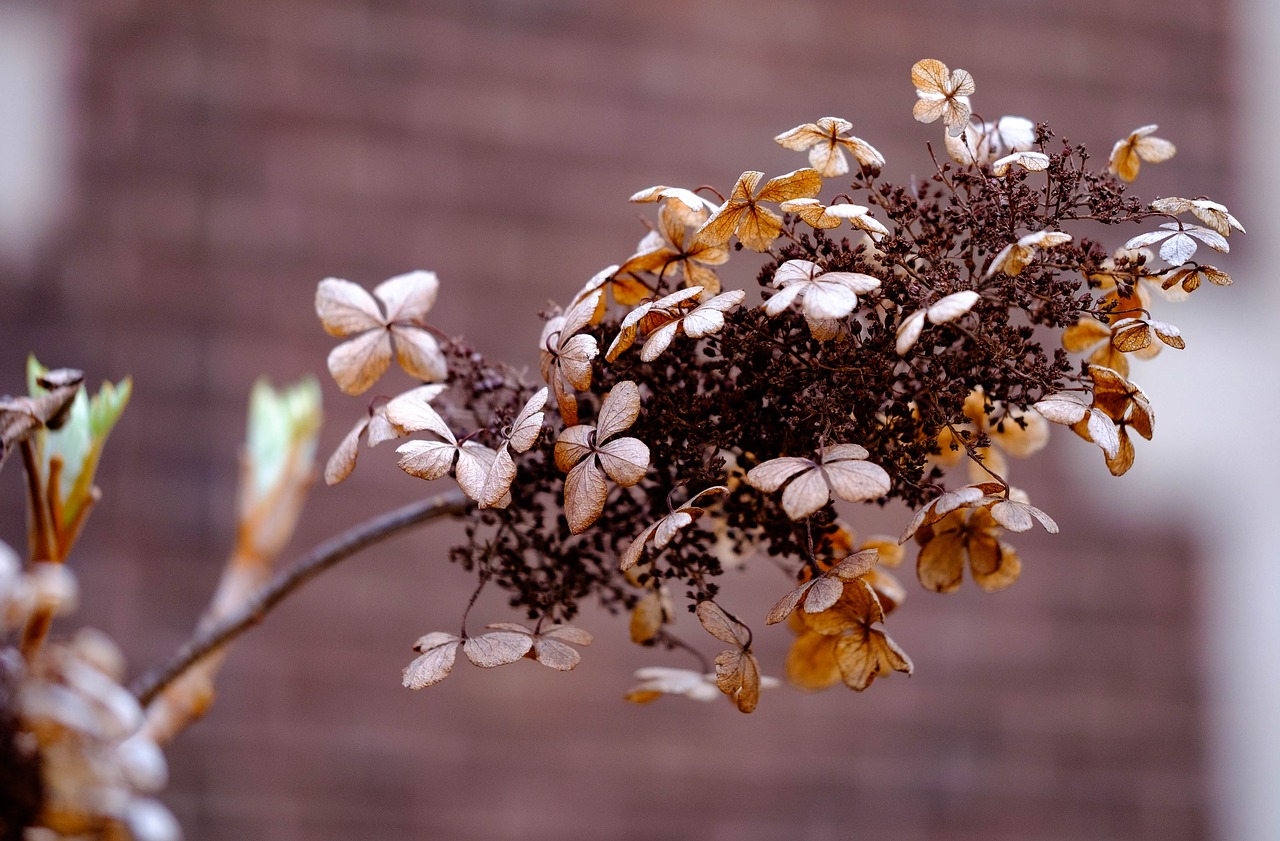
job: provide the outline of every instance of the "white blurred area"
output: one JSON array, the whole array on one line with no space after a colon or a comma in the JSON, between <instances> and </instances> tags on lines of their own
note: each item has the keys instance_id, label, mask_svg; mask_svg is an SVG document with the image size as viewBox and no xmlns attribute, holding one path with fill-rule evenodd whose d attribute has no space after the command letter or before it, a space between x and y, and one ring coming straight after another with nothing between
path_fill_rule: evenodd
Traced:
<instances>
[{"instance_id":1,"label":"white blurred area","mask_svg":"<svg viewBox=\"0 0 1280 841\"><path fill-rule=\"evenodd\" d=\"M1249 232L1231 237L1234 254L1223 258L1203 246L1195 259L1227 268L1235 282L1228 290L1205 285L1185 304L1154 303L1155 317L1175 323L1188 343L1185 352L1167 350L1150 363L1137 362L1132 375L1151 398L1158 414L1154 441L1138 441L1136 467L1121 480L1100 481L1094 459L1081 459L1074 480L1094 489L1120 522L1133 516L1185 523L1197 542L1205 635L1199 657L1209 713L1207 744L1212 786L1214 837L1234 841L1274 841L1280 837L1280 533L1275 498L1280 466L1274 442L1274 422L1280 411L1276 312L1280 309L1280 286L1269 261L1280 236L1280 171L1273 152L1280 132L1277 96L1266 82L1280 76L1280 5L1273 0L1237 0L1233 92L1239 124L1223 132L1223 155L1234 154L1236 179L1231 196L1208 196L1225 204Z\"/></svg>"},{"instance_id":2,"label":"white blurred area","mask_svg":"<svg viewBox=\"0 0 1280 841\"><path fill-rule=\"evenodd\" d=\"M49 5L0 0L0 265L19 270L5 275L21 278L62 217L68 195L70 134L68 100L69 52L66 36L57 14Z\"/></svg>"}]
</instances>

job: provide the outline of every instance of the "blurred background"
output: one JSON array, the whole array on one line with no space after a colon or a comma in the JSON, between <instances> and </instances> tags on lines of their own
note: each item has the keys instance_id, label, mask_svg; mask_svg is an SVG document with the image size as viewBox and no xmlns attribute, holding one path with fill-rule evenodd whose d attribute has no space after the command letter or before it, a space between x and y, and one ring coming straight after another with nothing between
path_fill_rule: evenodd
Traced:
<instances>
[{"instance_id":1,"label":"blurred background","mask_svg":"<svg viewBox=\"0 0 1280 841\"><path fill-rule=\"evenodd\" d=\"M169 803L191 839L848 839L1273 839L1280 836L1279 633L1273 594L1280 590L1265 420L1278 408L1267 317L1278 296L1261 260L1274 240L1276 13L1265 0L1077 0L1069 4L1016 0L705 2L701 0L292 0L0 2L0 392L21 392L24 355L86 369L90 382L134 376L134 397L107 449L98 483L105 491L73 563L82 587L81 621L111 633L140 673L183 641L212 591L232 537L237 456L249 386L262 373L280 385L311 373L325 380L324 458L363 409L323 375L330 340L313 315L314 284L332 274L368 286L414 267L436 270L443 284L432 322L498 358L532 366L545 302L564 302L592 273L631 254L651 213L625 199L650 184L729 186L745 168L779 174L805 164L770 138L822 115L844 116L887 156L889 176L927 176L941 130L911 120L910 64L928 56L974 73L978 114L1028 116L1089 147L1102 166L1114 140L1150 122L1180 149L1171 163L1142 167L1139 196L1206 195L1227 205L1251 232L1221 264L1238 282L1155 312L1183 329L1189 348L1134 367L1161 416L1154 443L1140 442L1135 470L1111 480L1096 449L1065 435L1013 475L1063 529L1017 537L1023 579L1002 595L924 593L903 570L912 595L886 628L915 660L916 676L878 681L868 693L771 691L753 716L672 698L641 708L620 701L638 666L691 664L627 644L625 621L590 612L581 621L599 640L567 676L526 663L489 673L463 666L442 686L412 694L398 684L420 633L454 627L471 585L443 557L456 532L436 527L383 545L319 579L243 640L222 673L216 707L172 746ZM315 490L290 553L424 492L385 449L366 453L348 484ZM20 471L0 473L0 540L23 544ZM729 592L762 615L785 583L767 574L729 581ZM781 628L760 641L765 670L776 675L791 637ZM859 530L898 532L907 512L858 513ZM497 597L480 601L477 617L509 619Z\"/></svg>"}]
</instances>

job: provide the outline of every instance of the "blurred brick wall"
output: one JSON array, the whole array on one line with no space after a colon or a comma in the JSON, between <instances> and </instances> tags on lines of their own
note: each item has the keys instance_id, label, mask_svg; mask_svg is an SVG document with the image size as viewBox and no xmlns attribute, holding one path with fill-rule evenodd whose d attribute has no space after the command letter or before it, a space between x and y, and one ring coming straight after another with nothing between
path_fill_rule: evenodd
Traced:
<instances>
[{"instance_id":1,"label":"blurred brick wall","mask_svg":"<svg viewBox=\"0 0 1280 841\"><path fill-rule=\"evenodd\" d=\"M436 269L444 284L433 322L502 358L533 364L540 304L565 298L598 268L627 256L644 230L626 196L653 183L729 186L741 170L790 171L805 161L770 142L778 132L825 114L848 116L902 178L929 170L923 145L940 134L911 120L910 63L931 55L976 75L978 112L1039 118L1104 157L1117 136L1152 121L1181 148L1173 164L1143 169L1142 196L1207 193L1230 203L1223 135L1230 130L1223 0L1178 7L1146 0L1050 4L1011 0L882 3L511 0L346 2L100 0L61 7L77 57L77 199L68 229L33 272L0 274L1 391L20 388L20 355L33 348L46 363L85 366L92 380L133 374L137 390L100 471L105 494L76 560L85 598L80 617L116 635L140 670L181 641L216 580L232 523L235 459L248 387L260 372L279 382L322 371L329 346L310 309L316 280L334 274L369 285L412 267ZM880 682L867 694L771 692L755 716L670 700L642 709L620 703L632 670L657 658L624 644L625 623L587 616L600 641L570 676L521 665L490 674L465 667L438 689L408 694L397 683L418 634L454 624L470 584L444 565L442 531L401 539L319 580L244 641L226 669L216 710L175 745L167 796L193 839L311 839L846 838L865 833L903 839L1192 839L1206 836L1196 568L1184 536L1152 511L1098 512L1050 477L1023 482L1064 527L1062 536L1019 538L1024 580L1004 595L932 596L916 588L888 629L915 659L917 677ZM372 452L348 485L315 491L296 548L423 492L393 467L389 452ZM326 454L363 405L326 382ZM729 585L763 614L781 582ZM1060 441L1039 464L1090 458L1097 452ZM781 631L763 641L766 670L776 673L787 641ZM13 504L0 518L4 540L22 539ZM0 474L5 500L19 499L18 472ZM899 510L863 527L896 531Z\"/></svg>"}]
</instances>

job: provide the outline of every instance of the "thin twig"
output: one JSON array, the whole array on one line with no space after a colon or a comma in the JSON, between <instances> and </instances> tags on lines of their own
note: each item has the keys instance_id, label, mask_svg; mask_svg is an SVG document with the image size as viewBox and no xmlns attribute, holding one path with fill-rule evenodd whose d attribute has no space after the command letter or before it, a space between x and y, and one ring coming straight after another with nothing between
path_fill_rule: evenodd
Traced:
<instances>
[{"instance_id":1,"label":"thin twig","mask_svg":"<svg viewBox=\"0 0 1280 841\"><path fill-rule=\"evenodd\" d=\"M460 515L472 505L459 491L453 490L403 507L366 521L317 546L278 574L260 590L248 599L240 609L214 624L200 630L165 663L143 675L132 684L131 690L145 708L167 686L200 659L230 642L250 627L261 622L274 607L309 580L348 557L395 534L442 517Z\"/></svg>"}]
</instances>

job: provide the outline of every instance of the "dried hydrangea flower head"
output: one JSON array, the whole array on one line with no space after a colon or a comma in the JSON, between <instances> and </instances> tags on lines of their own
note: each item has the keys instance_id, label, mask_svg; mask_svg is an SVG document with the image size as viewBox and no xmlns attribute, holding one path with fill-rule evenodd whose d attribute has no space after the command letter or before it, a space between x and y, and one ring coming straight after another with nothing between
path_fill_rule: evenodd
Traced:
<instances>
[{"instance_id":1,"label":"dried hydrangea flower head","mask_svg":"<svg viewBox=\"0 0 1280 841\"><path fill-rule=\"evenodd\" d=\"M1186 342L1156 309L1164 294L1231 282L1224 271L1190 261L1200 244L1227 253L1227 237L1244 229L1225 207L1204 197L1141 201L1126 191L1139 163L1168 159L1173 147L1144 126L1116 146L1107 170L1095 170L1083 148L1056 141L1048 127L1011 115L986 123L971 111L976 85L969 74L928 58L912 67L917 121L944 123L948 154L927 179L903 186L882 178L883 156L840 118L824 117L777 134L776 143L808 154L812 167L767 180L759 170L746 170L718 205L693 190L660 185L635 192L631 201L657 205L658 220L633 253L595 274L543 330L539 348L544 389L537 393L516 370L489 361L460 340L442 345L449 387L430 402L412 393L388 401L381 415L396 436L420 429L433 439L401 445L419 476L454 475L477 509L452 557L537 624L494 623L477 636L436 632L423 638L405 680L418 687L446 676L459 650L484 667L539 655L570 667L578 660L553 644L587 597L628 618L635 644L698 659L697 668L646 668L626 698L642 703L669 693L702 700L721 694L744 712L756 708L764 685L751 625L787 625L796 635L784 665L789 682L810 690L840 684L859 691L912 663L882 626L908 591L886 568L902 561L904 547L883 537L859 543L843 520L857 503L896 504L914 511L900 539L916 545L916 578L929 592L954 593L967 573L984 591L1004 590L1024 572L1012 537L1038 524L1055 534L1057 524L1013 486L1010 474L1046 445L1052 425L1063 425L1102 451L1106 467L1117 476L1134 465L1134 437L1151 438L1155 413L1143 390L1129 379L1130 362ZM716 581L728 569L778 568L791 576L773 609L761 618L735 612ZM1121 224L1146 226L1122 244L1095 241L1096 231ZM348 435L348 450L379 420L377 408ZM704 655L705 632L723 647Z\"/></svg>"}]
</instances>

